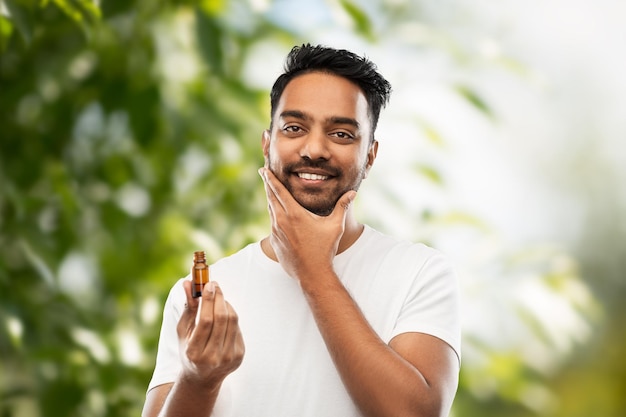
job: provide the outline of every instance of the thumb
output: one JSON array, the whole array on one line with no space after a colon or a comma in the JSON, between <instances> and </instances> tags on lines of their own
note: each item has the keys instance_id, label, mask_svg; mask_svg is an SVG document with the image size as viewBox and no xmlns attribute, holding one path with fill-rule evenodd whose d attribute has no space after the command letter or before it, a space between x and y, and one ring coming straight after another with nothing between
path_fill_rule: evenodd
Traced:
<instances>
[{"instance_id":1,"label":"thumb","mask_svg":"<svg viewBox=\"0 0 626 417\"><path fill-rule=\"evenodd\" d=\"M347 213L350 206L356 197L357 193L353 190L350 190L343 195L338 201L333 211L333 215L339 215L345 219Z\"/></svg>"}]
</instances>

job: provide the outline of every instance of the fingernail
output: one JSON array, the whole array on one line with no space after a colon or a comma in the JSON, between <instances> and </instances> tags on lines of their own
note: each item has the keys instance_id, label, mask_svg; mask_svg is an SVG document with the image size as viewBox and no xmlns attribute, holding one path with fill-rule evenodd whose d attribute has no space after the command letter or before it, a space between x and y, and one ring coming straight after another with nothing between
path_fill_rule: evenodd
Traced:
<instances>
[{"instance_id":1,"label":"fingernail","mask_svg":"<svg viewBox=\"0 0 626 417\"><path fill-rule=\"evenodd\" d=\"M210 295L214 295L215 291L215 287L216 283L212 281L211 281L206 285L206 289Z\"/></svg>"},{"instance_id":2,"label":"fingernail","mask_svg":"<svg viewBox=\"0 0 626 417\"><path fill-rule=\"evenodd\" d=\"M264 168L262 167L258 169L258 172L262 179L263 178L264 180Z\"/></svg>"}]
</instances>

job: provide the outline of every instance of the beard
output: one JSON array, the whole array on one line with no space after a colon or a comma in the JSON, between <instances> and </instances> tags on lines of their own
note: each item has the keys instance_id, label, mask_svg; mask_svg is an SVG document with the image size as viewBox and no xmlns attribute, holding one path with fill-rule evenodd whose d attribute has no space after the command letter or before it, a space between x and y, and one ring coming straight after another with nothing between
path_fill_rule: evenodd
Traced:
<instances>
[{"instance_id":1,"label":"beard","mask_svg":"<svg viewBox=\"0 0 626 417\"><path fill-rule=\"evenodd\" d=\"M297 162L284 165L280 168L276 167L269 152L268 155L268 162L269 168L294 198L302 207L315 214L321 216L327 216L331 214L340 198L347 192L351 190L358 190L365 173L367 160L361 168L352 168L347 171L341 169L333 166L325 160L313 160L304 158ZM330 178L325 181L331 181L335 184L330 187L307 186L295 188L290 180L295 174L296 170L302 170L307 168L320 169L329 174Z\"/></svg>"}]
</instances>

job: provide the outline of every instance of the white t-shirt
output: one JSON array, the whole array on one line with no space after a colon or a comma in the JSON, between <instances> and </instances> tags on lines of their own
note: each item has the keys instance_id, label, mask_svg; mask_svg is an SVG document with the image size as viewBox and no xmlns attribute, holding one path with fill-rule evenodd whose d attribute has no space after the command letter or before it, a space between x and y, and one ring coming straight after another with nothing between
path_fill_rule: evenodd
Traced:
<instances>
[{"instance_id":1,"label":"white t-shirt","mask_svg":"<svg viewBox=\"0 0 626 417\"><path fill-rule=\"evenodd\" d=\"M225 379L213 412L213 417L304 417L361 416L343 385L325 345L297 280L288 276L279 264L266 257L257 241L231 256L223 259L210 266L210 279L218 282L226 298L237 312L246 350L242 365ZM452 270L440 253L424 245L395 240L367 226L354 245L334 258L335 271L373 329L385 343L401 333L418 332L429 334L446 341L459 355L460 351L460 325L457 283ZM181 367L179 353L176 326L186 301L181 279L172 289L166 301L155 370L148 389L165 383L174 382Z\"/></svg>"}]
</instances>

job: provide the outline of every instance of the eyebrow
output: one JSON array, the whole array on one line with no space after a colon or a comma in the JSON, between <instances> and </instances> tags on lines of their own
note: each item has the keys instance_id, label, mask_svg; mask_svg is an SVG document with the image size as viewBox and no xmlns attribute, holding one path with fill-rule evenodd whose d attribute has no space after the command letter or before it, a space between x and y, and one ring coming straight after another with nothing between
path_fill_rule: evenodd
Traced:
<instances>
[{"instance_id":1,"label":"eyebrow","mask_svg":"<svg viewBox=\"0 0 626 417\"><path fill-rule=\"evenodd\" d=\"M360 125L359 124L355 119L347 117L332 117L328 120L333 124L341 124L350 125L358 129L359 129Z\"/></svg>"},{"instance_id":2,"label":"eyebrow","mask_svg":"<svg viewBox=\"0 0 626 417\"><path fill-rule=\"evenodd\" d=\"M283 111L280 115L280 118L290 117L302 120L310 120L311 118L303 112L302 111L294 110L285 110L287 111Z\"/></svg>"},{"instance_id":3,"label":"eyebrow","mask_svg":"<svg viewBox=\"0 0 626 417\"><path fill-rule=\"evenodd\" d=\"M339 124L350 125L358 129L360 128L360 125L356 119L351 118L347 117L335 116L325 120L331 124ZM280 113L280 118L290 117L305 121L313 119L308 115L302 111L294 110L287 110Z\"/></svg>"}]
</instances>

